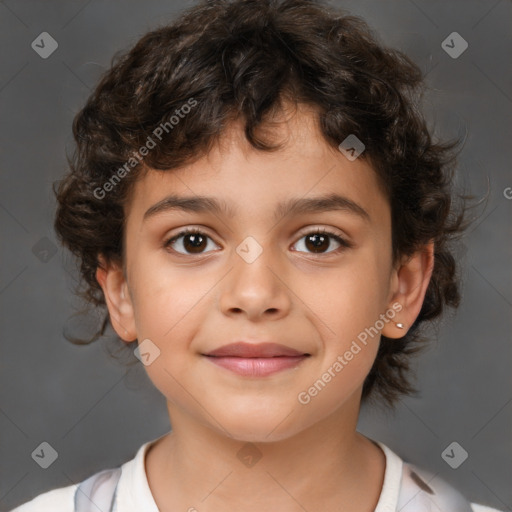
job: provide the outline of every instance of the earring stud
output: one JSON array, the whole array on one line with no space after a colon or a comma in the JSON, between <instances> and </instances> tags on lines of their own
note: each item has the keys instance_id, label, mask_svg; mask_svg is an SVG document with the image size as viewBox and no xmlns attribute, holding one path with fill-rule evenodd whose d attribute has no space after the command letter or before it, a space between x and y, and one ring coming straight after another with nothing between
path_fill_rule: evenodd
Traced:
<instances>
[{"instance_id":1,"label":"earring stud","mask_svg":"<svg viewBox=\"0 0 512 512\"><path fill-rule=\"evenodd\" d=\"M405 327L403 323L397 323L395 322L396 327L400 329L404 329L404 327Z\"/></svg>"}]
</instances>

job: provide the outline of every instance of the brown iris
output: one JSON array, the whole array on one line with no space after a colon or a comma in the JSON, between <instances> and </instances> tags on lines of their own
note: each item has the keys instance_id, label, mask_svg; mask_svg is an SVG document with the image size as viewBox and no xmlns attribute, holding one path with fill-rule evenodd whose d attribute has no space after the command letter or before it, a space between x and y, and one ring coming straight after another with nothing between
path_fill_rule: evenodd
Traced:
<instances>
[{"instance_id":1,"label":"brown iris","mask_svg":"<svg viewBox=\"0 0 512 512\"><path fill-rule=\"evenodd\" d=\"M207 237L197 233L190 233L185 235L184 234L183 243L184 247L188 252L195 253L201 253L201 251L205 249L206 245L206 241Z\"/></svg>"},{"instance_id":2,"label":"brown iris","mask_svg":"<svg viewBox=\"0 0 512 512\"><path fill-rule=\"evenodd\" d=\"M316 233L306 236L306 245L308 249L315 253L323 252L322 249L322 244L326 244L325 250L329 248L329 238L331 237L318 233Z\"/></svg>"}]
</instances>

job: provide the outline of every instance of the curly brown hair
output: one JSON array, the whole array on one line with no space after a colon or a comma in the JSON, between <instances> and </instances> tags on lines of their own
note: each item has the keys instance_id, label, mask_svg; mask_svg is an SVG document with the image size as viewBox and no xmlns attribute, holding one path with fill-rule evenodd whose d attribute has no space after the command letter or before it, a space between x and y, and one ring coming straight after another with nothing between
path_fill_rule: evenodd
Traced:
<instances>
[{"instance_id":1,"label":"curly brown hair","mask_svg":"<svg viewBox=\"0 0 512 512\"><path fill-rule=\"evenodd\" d=\"M442 315L445 306L458 307L460 300L460 276L450 244L466 230L466 200L474 196L461 196L461 208L456 212L452 182L460 140L434 142L418 104L425 90L423 72L403 53L381 45L364 20L313 0L205 0L184 12L178 19L144 35L129 52L117 53L83 108L77 113L72 127L77 149L68 161L70 171L54 190L58 204L54 226L60 240L79 259L83 290L75 290L92 308L106 307L105 298L95 276L101 254L108 262L124 265L124 211L134 184L148 169L171 170L207 154L231 120L243 119L246 139L258 150L271 151L281 147L265 139L262 128L286 101L314 105L324 139L335 148L351 133L364 142L366 149L360 158L367 158L377 174L391 206L393 263L433 240L435 244L435 265L419 316L401 339L382 338L376 359L364 383L362 401L379 395L393 408L400 396L418 392L410 383L410 355L421 349L427 340L423 328ZM67 338L75 343L89 343L104 335L110 320L107 310L99 328L91 339ZM197 104L174 126L168 120L193 100ZM156 147L145 153L142 147L159 135ZM122 343L122 347L133 353L131 344Z\"/></svg>"}]
</instances>

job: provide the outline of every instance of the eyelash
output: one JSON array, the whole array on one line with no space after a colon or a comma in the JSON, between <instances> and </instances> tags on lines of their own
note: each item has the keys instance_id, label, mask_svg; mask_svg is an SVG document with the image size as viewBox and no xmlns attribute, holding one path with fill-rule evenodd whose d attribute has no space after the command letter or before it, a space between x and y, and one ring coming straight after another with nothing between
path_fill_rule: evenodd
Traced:
<instances>
[{"instance_id":1,"label":"eyelash","mask_svg":"<svg viewBox=\"0 0 512 512\"><path fill-rule=\"evenodd\" d=\"M333 239L342 246L326 253L308 253L311 254L321 256L340 252L341 249L348 249L353 247L353 244L342 238L334 232L318 228L302 235L298 240L300 240L309 235L321 235L328 236ZM184 236L191 234L199 234L211 239L206 233L196 228L187 228L163 242L163 247L166 249L171 246L173 242ZM192 254L184 254L176 251L172 251L181 256L200 256L201 254L196 255ZM303 251L295 251L299 253Z\"/></svg>"}]
</instances>

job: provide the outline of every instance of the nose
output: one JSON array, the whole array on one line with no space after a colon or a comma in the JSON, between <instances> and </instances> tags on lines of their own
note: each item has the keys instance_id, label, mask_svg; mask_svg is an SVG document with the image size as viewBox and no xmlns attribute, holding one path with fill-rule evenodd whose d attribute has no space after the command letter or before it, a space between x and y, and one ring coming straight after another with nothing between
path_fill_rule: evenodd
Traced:
<instances>
[{"instance_id":1,"label":"nose","mask_svg":"<svg viewBox=\"0 0 512 512\"><path fill-rule=\"evenodd\" d=\"M286 275L283 258L279 258L279 250L262 247L262 251L256 259L245 258L243 252L233 252L233 268L222 282L219 302L222 313L228 316L238 316L245 315L250 321L258 321L271 319L276 320L286 316L290 310L291 306L290 290L286 283Z\"/></svg>"}]
</instances>

